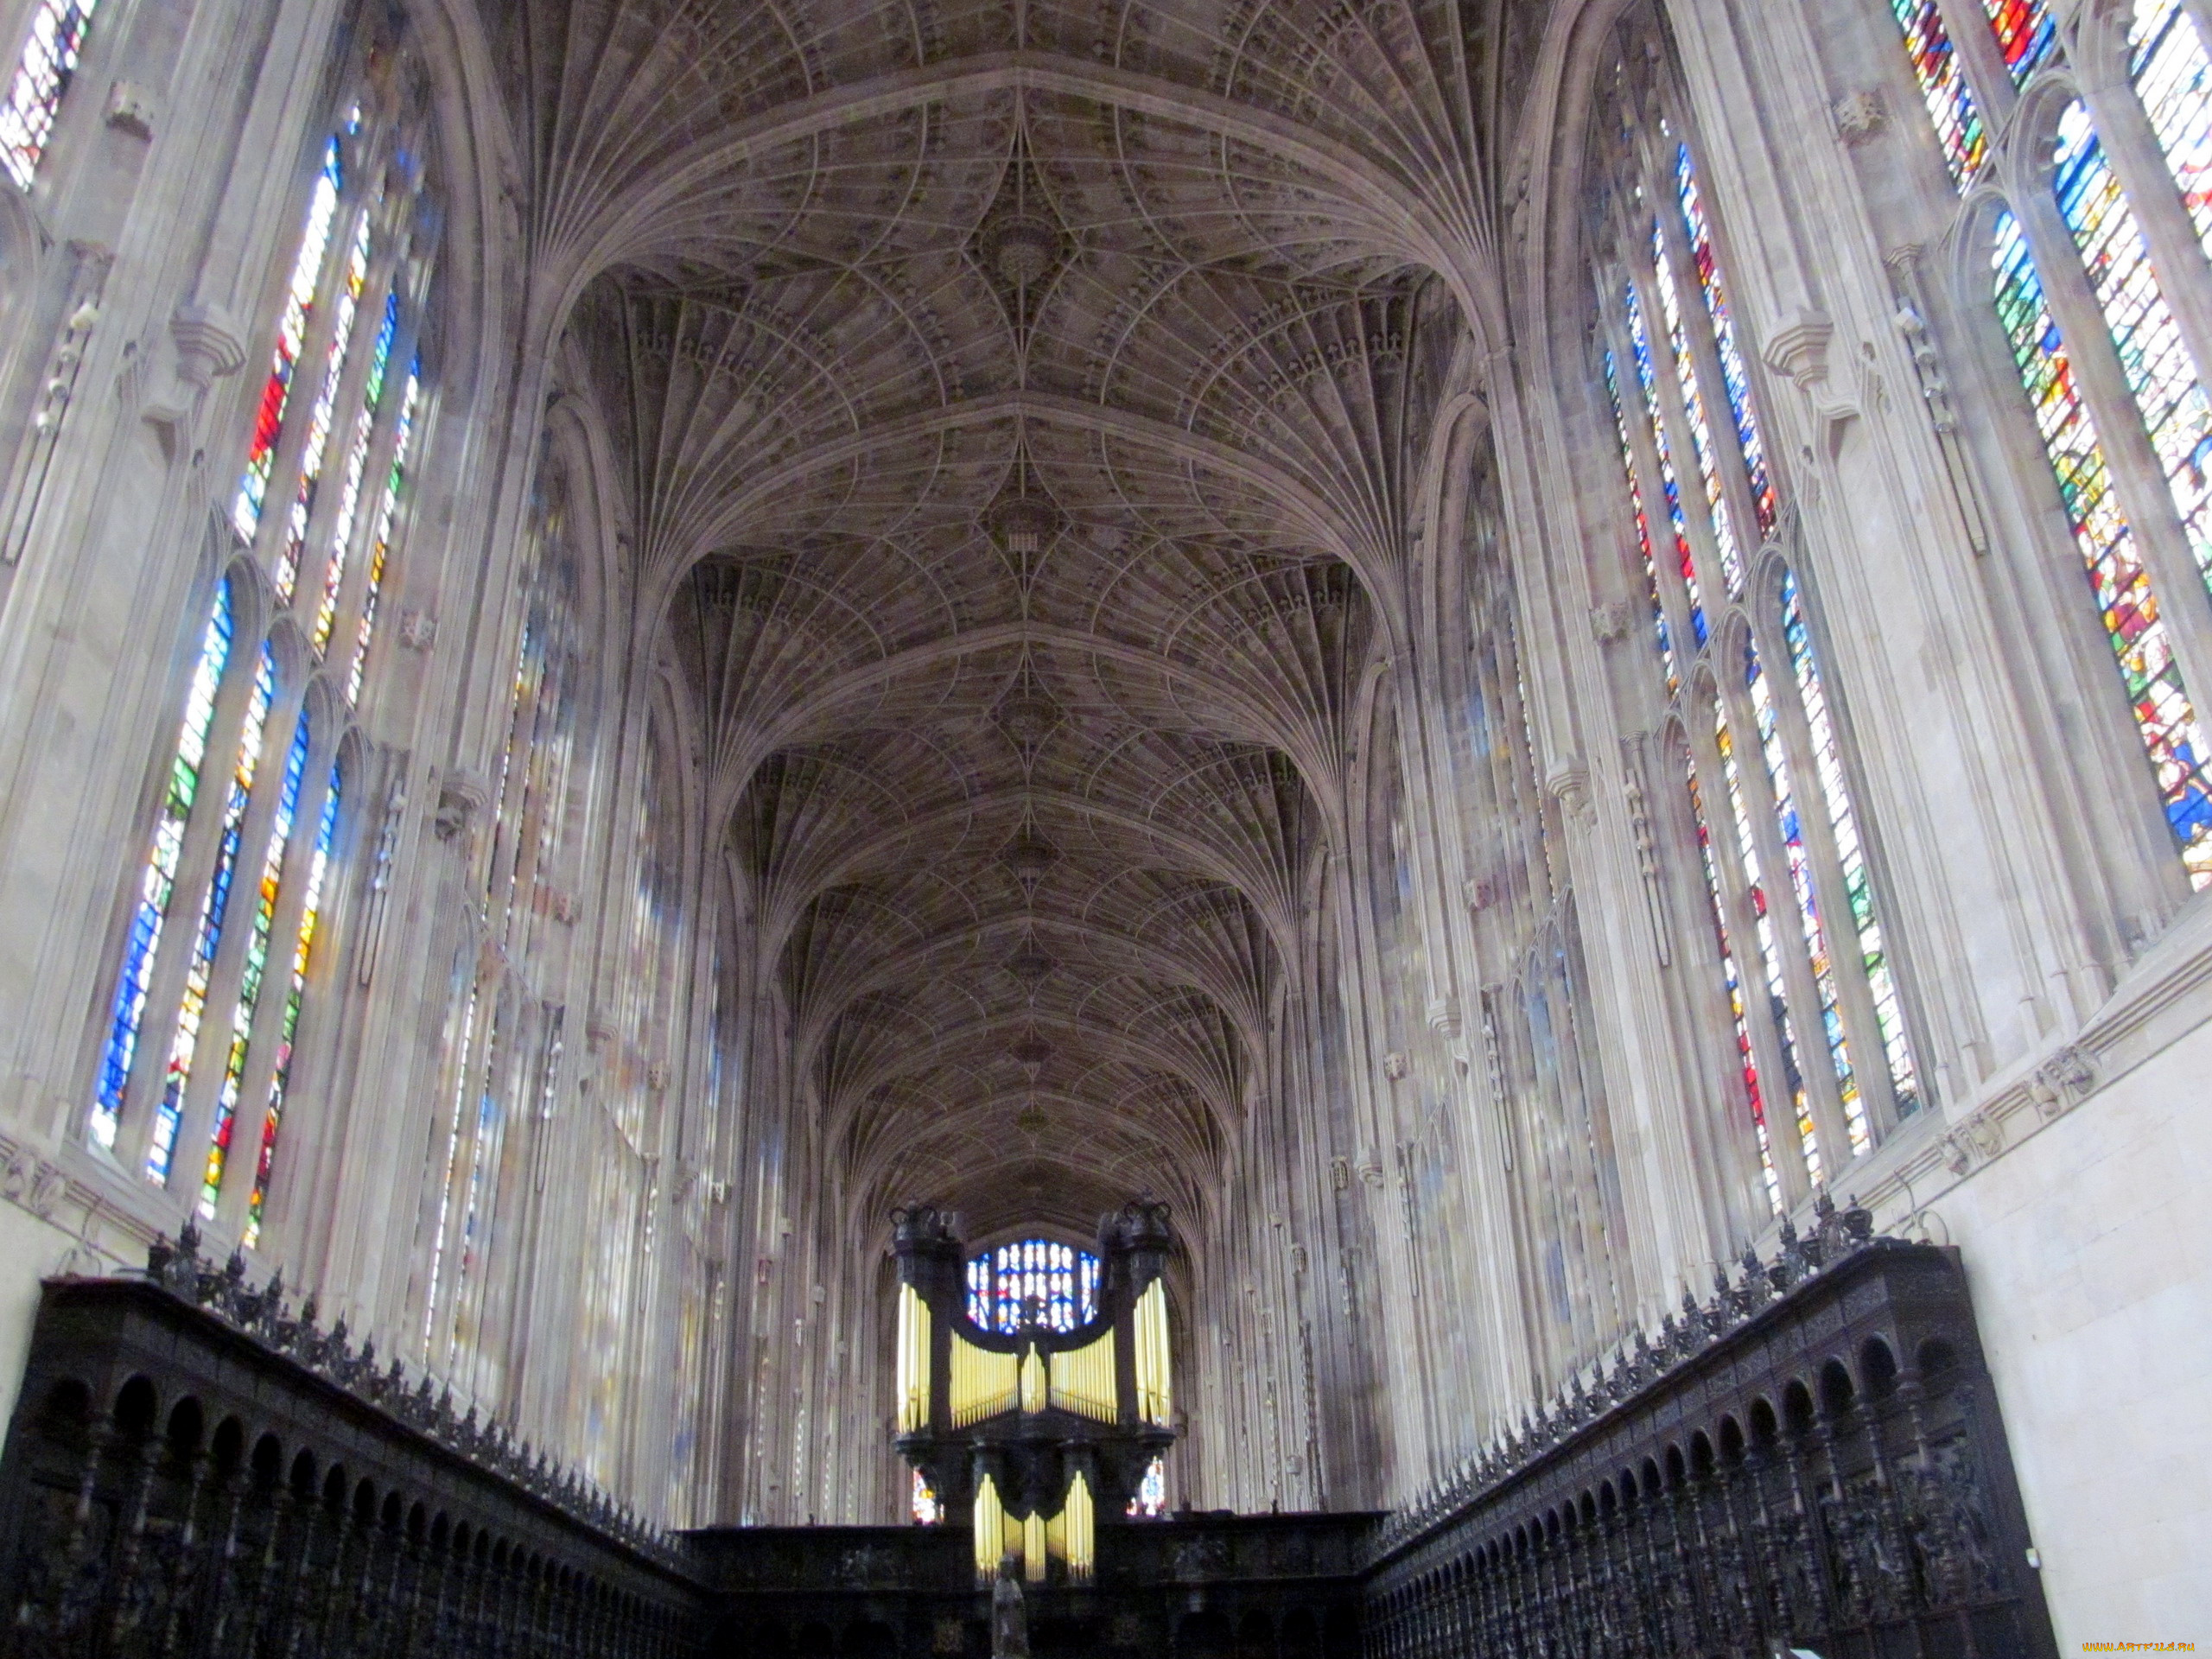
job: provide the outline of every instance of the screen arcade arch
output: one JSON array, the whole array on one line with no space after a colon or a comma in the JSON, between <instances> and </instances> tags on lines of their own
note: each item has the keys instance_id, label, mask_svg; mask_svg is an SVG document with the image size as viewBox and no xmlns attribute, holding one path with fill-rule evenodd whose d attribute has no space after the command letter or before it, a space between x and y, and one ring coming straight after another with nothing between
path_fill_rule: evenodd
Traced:
<instances>
[{"instance_id":1,"label":"screen arcade arch","mask_svg":"<svg viewBox=\"0 0 2212 1659\"><path fill-rule=\"evenodd\" d=\"M1068 1330L1052 1329L1033 1305L1011 1333L982 1326L969 1316L965 1248L949 1214L928 1205L893 1211L893 1248L898 1270L896 1446L949 1513L971 1514L978 1580L993 1578L1003 1556L1016 1559L1027 1580L1042 1584L1056 1572L1071 1582L1087 1582L1095 1568L1096 1514L1120 1514L1136 1493L1147 1468L1175 1440L1164 1272L1173 1243L1166 1204L1138 1198L1101 1220L1097 1253L1102 1267L1095 1314Z\"/></svg>"}]
</instances>

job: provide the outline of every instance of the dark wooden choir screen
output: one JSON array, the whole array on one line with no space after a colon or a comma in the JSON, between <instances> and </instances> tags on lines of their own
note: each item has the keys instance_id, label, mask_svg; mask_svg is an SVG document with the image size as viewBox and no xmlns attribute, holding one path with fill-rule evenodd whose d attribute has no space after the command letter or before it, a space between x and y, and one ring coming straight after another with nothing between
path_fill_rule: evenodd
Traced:
<instances>
[{"instance_id":1,"label":"dark wooden choir screen","mask_svg":"<svg viewBox=\"0 0 2212 1659\"><path fill-rule=\"evenodd\" d=\"M1367 1590L1369 1651L1382 1659L1476 1655L1493 1659L1672 1659L1675 1656L1762 1659L1796 1646L1832 1659L2055 1659L2056 1650L2010 1460L1955 1250L1868 1236L1864 1213L1829 1213L1818 1233L1802 1240L1786 1232L1781 1259L1719 1284L1713 1301L1668 1319L1660 1344L1638 1349L1415 1510L1394 1516L1381 1533Z\"/></svg>"}]
</instances>

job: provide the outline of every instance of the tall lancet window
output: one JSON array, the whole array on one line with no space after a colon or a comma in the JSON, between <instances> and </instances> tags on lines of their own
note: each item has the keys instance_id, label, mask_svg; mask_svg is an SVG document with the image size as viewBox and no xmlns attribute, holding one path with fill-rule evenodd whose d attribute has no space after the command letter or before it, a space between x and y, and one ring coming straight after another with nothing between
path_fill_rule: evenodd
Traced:
<instances>
[{"instance_id":1,"label":"tall lancet window","mask_svg":"<svg viewBox=\"0 0 2212 1659\"><path fill-rule=\"evenodd\" d=\"M353 732L373 662L378 597L406 514L409 469L425 401L422 334L435 230L424 181L429 88L415 61L385 41L367 50L359 85L317 143L239 456L239 480L212 530L217 574L196 641L131 906L91 1103L88 1140L137 1176L192 1196L202 1215L251 1246L258 1241L301 1036L312 1027L327 917L353 799Z\"/></svg>"},{"instance_id":2,"label":"tall lancet window","mask_svg":"<svg viewBox=\"0 0 2212 1659\"><path fill-rule=\"evenodd\" d=\"M35 0L30 9L26 32L4 101L0 103L0 161L17 187L29 190L54 129L62 100L77 70L98 0Z\"/></svg>"},{"instance_id":3,"label":"tall lancet window","mask_svg":"<svg viewBox=\"0 0 2212 1659\"><path fill-rule=\"evenodd\" d=\"M2212 353L2212 67L2202 0L2145 0L2081 11L2069 32L2043 0L1891 0L1934 136L1985 260L1987 290L2042 439L2151 781L2192 886L2212 884L2212 779L2196 699L2212 681L2212 406L2202 369ZM2005 194L2019 178L2043 181L2018 199Z\"/></svg>"},{"instance_id":4,"label":"tall lancet window","mask_svg":"<svg viewBox=\"0 0 2212 1659\"><path fill-rule=\"evenodd\" d=\"M550 452L541 464L521 621L511 664L505 732L492 782L490 857L479 911L484 935L498 945L499 969L469 980L455 1037L455 1084L434 1173L440 1210L434 1225L426 1313L434 1361L481 1388L492 1379L465 1375L469 1363L488 1363L478 1338L487 1318L486 1254L501 1206L502 1150L518 1125L550 1116L560 1091L569 1038L564 1001L565 937L574 903L567 883L573 775L579 762L582 644L579 632L578 579L566 461Z\"/></svg>"},{"instance_id":5,"label":"tall lancet window","mask_svg":"<svg viewBox=\"0 0 2212 1659\"><path fill-rule=\"evenodd\" d=\"M1754 381L1732 304L1719 226L1662 50L1647 54L1640 39L1618 66L1596 126L1601 176L1589 224L1598 319L1596 349L1626 486L1624 511L1650 601L1654 671L1685 796L1683 861L1707 891L1715 1001L1730 1039L1770 1205L1783 1209L1864 1153L1919 1103L1919 1086L1857 809L1801 581L1781 541L1782 512Z\"/></svg>"}]
</instances>

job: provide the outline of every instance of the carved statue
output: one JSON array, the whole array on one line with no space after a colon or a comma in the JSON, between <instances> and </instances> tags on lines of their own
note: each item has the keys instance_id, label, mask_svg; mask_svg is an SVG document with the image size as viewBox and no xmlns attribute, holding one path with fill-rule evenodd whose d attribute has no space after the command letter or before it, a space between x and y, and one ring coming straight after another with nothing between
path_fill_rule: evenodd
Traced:
<instances>
[{"instance_id":1,"label":"carved statue","mask_svg":"<svg viewBox=\"0 0 2212 1659\"><path fill-rule=\"evenodd\" d=\"M1016 1574L1014 1558L1010 1554L1001 1559L992 1595L992 1659L1029 1659L1030 1651L1025 1593Z\"/></svg>"}]
</instances>

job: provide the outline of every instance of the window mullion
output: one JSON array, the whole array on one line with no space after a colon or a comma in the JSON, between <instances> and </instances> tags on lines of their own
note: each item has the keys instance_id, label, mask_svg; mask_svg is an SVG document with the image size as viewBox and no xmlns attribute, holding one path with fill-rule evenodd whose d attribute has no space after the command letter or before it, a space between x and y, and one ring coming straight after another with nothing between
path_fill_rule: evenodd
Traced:
<instances>
[{"instance_id":1,"label":"window mullion","mask_svg":"<svg viewBox=\"0 0 2212 1659\"><path fill-rule=\"evenodd\" d=\"M399 322L387 364L364 470L360 496L350 529L348 544L342 551L343 572L325 654L339 650L349 654L356 648L375 558L375 543L385 518L384 506L398 447L401 423L408 411L408 387L419 336L429 270L426 266L402 291Z\"/></svg>"},{"instance_id":2,"label":"window mullion","mask_svg":"<svg viewBox=\"0 0 2212 1659\"><path fill-rule=\"evenodd\" d=\"M1652 380L1675 483L1675 496L1691 544L1709 627L1718 626L1718 611L1726 607L1731 593L1726 568L1705 489L1694 433L1672 359L1671 344L1665 341L1665 313L1658 296L1648 242L1630 245L1636 251L1630 267L1651 357ZM1677 650L1694 659L1699 648L1695 634Z\"/></svg>"},{"instance_id":3,"label":"window mullion","mask_svg":"<svg viewBox=\"0 0 2212 1659\"><path fill-rule=\"evenodd\" d=\"M338 551L331 543L346 493L344 474L383 326L388 297L401 267L404 239L389 234L387 226L372 228L372 246L381 242L369 265L333 404L330 430L323 458L325 487L319 487L302 541L302 562L289 601L293 609L312 618L321 608L330 560ZM347 542L363 518L374 518L373 504L381 493L372 489L372 474L365 465ZM394 382L393 360L386 360L384 391L372 420L382 420L384 408L393 404ZM309 551L321 549L319 560Z\"/></svg>"},{"instance_id":4,"label":"window mullion","mask_svg":"<svg viewBox=\"0 0 2212 1659\"><path fill-rule=\"evenodd\" d=\"M2047 181L2012 204L2086 404L2089 410L2126 519L2158 596L2171 650L2193 697L2202 697L2212 686L2212 609L2206 605L2206 580L2175 512L2169 485L2149 438L2070 232L2061 219Z\"/></svg>"},{"instance_id":5,"label":"window mullion","mask_svg":"<svg viewBox=\"0 0 2212 1659\"><path fill-rule=\"evenodd\" d=\"M1664 537L1667 553L1672 552L1673 526L1664 498L1664 485L1658 455L1637 378L1633 346L1618 302L1630 281L1626 271L1617 265L1601 279L1599 313L1614 365L1615 394L1634 463L1662 613L1677 661L1686 668L1700 649L1689 597L1677 559L1662 555L1661 537ZM1648 334L1649 313L1645 311Z\"/></svg>"},{"instance_id":6,"label":"window mullion","mask_svg":"<svg viewBox=\"0 0 2212 1659\"><path fill-rule=\"evenodd\" d=\"M1782 841L1773 789L1757 719L1739 673L1720 677L1722 704L1730 729L1737 777L1759 868L1773 946L1777 953L1796 1039L1797 1058L1819 1146L1823 1179L1831 1179L1853 1154L1834 1052L1829 1042L1787 850ZM1800 785L1796 805L1801 823L1807 815Z\"/></svg>"},{"instance_id":7,"label":"window mullion","mask_svg":"<svg viewBox=\"0 0 2212 1659\"><path fill-rule=\"evenodd\" d=\"M1718 895L1709 889L1687 782L1694 764L1688 746L1671 733L1656 739L1650 748L1646 794L1654 840L1662 844L1657 865L1665 880L1665 907L1674 929L1675 961L1682 965L1673 999L1694 1034L1696 1067L1692 1095L1708 1103L1708 1109L1697 1115L1707 1136L1718 1137L1707 1166L1721 1206L1707 1215L1708 1225L1725 1217L1734 1237L1757 1232L1770 1211L1733 1017L1710 993L1710 984L1727 972L1711 917ZM1782 1075L1764 1069L1770 1059L1755 1045L1751 1060L1763 1078ZM1706 1087L1708 1068L1719 1055L1720 1088ZM1741 963L1732 931L1730 956ZM1674 918L1698 918L1694 927Z\"/></svg>"},{"instance_id":8,"label":"window mullion","mask_svg":"<svg viewBox=\"0 0 2212 1659\"><path fill-rule=\"evenodd\" d=\"M125 1170L135 1175L143 1170L152 1148L163 1076L205 901L219 855L226 802L259 669L258 636L248 626L257 607L233 599L232 642L204 747L198 787L181 844L161 942L143 1005L131 1071L119 1114L117 1154ZM245 587L244 575L226 578Z\"/></svg>"},{"instance_id":9,"label":"window mullion","mask_svg":"<svg viewBox=\"0 0 2212 1659\"><path fill-rule=\"evenodd\" d=\"M209 976L206 1007L170 1158L168 1185L196 1203L217 1096L222 1084L258 893L283 783L283 772L304 704L304 683L281 688L268 713L226 900L221 936Z\"/></svg>"},{"instance_id":10,"label":"window mullion","mask_svg":"<svg viewBox=\"0 0 2212 1659\"><path fill-rule=\"evenodd\" d=\"M1766 531L1751 488L1749 462L1745 454L1694 255L1690 247L1670 175L1647 176L1646 190L1653 205L1667 257L1676 276L1677 298L1696 379L1702 391L1724 501L1737 528L1747 561Z\"/></svg>"},{"instance_id":11,"label":"window mullion","mask_svg":"<svg viewBox=\"0 0 2212 1659\"><path fill-rule=\"evenodd\" d=\"M1736 967L1744 1020L1760 1079L1769 1160L1777 1174L1784 1211L1795 1209L1809 1195L1809 1179L1780 1033L1774 1023L1755 907L1726 793L1725 772L1713 736L1713 707L1700 696L1690 700L1685 724L1692 750L1694 775L1699 782L1708 849L1720 891L1719 896ZM1781 1125L1774 1121L1778 1108L1784 1116Z\"/></svg>"},{"instance_id":12,"label":"window mullion","mask_svg":"<svg viewBox=\"0 0 2212 1659\"><path fill-rule=\"evenodd\" d=\"M311 884L310 874L318 853L319 830L332 779L332 768L344 726L335 717L324 717L313 730L289 836L280 868L278 897L270 932L264 977L251 1029L246 1058L218 1193L218 1236L238 1238L243 1235L256 1176L290 991L291 962ZM200 1146L204 1156L213 1140L188 1142L180 1135L179 1147Z\"/></svg>"},{"instance_id":13,"label":"window mullion","mask_svg":"<svg viewBox=\"0 0 2212 1659\"><path fill-rule=\"evenodd\" d=\"M2005 127L2018 103L2018 93L1999 50L1981 0L1936 0L1946 33L1952 44L1967 87L1980 110L1993 143Z\"/></svg>"},{"instance_id":14,"label":"window mullion","mask_svg":"<svg viewBox=\"0 0 2212 1659\"><path fill-rule=\"evenodd\" d=\"M1859 945L1859 930L1850 901L1834 832L1832 805L1817 760L1788 641L1781 635L1777 598L1768 595L1755 607L1751 619L1756 647L1776 709L1787 762L1796 782L1797 815L1812 867L1813 884L1855 1077L1866 1112L1870 1150L1897 1122L1896 1096L1890 1073L1887 1050ZM1825 1165L1832 1180L1853 1154L1847 1135Z\"/></svg>"},{"instance_id":15,"label":"window mullion","mask_svg":"<svg viewBox=\"0 0 2212 1659\"><path fill-rule=\"evenodd\" d=\"M289 532L291 507L299 490L312 420L311 410L319 393L336 326L339 296L356 244L359 215L368 211L365 181L369 169L360 164L363 145L340 139L347 169L299 350L294 360L284 397L283 414L253 537L252 551L258 568L273 574Z\"/></svg>"},{"instance_id":16,"label":"window mullion","mask_svg":"<svg viewBox=\"0 0 2212 1659\"><path fill-rule=\"evenodd\" d=\"M2153 273L2201 380L2212 379L2212 271L2147 117L2132 84L2124 76L2113 81L2100 73L2094 85L2076 68L2077 88L2146 245Z\"/></svg>"}]
</instances>

